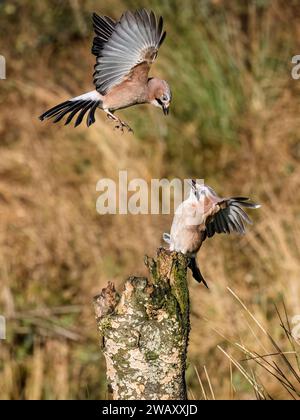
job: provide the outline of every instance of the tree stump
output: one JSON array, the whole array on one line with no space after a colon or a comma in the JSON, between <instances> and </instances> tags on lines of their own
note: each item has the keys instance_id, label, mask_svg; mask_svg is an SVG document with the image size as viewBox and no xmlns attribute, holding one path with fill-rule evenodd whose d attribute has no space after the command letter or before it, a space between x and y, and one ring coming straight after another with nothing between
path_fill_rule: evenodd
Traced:
<instances>
[{"instance_id":1,"label":"tree stump","mask_svg":"<svg viewBox=\"0 0 300 420\"><path fill-rule=\"evenodd\" d=\"M108 389L110 397L115 400L183 400L187 399L185 376L188 339L190 327L189 314L189 294L187 282L187 272L188 258L180 253L170 252L160 247L156 259L145 257L145 263L150 273L150 279L139 277L130 277L126 282L121 295L117 293L113 284L109 283L94 300L97 325L101 335L101 346L106 360L107 370Z\"/></svg>"}]
</instances>

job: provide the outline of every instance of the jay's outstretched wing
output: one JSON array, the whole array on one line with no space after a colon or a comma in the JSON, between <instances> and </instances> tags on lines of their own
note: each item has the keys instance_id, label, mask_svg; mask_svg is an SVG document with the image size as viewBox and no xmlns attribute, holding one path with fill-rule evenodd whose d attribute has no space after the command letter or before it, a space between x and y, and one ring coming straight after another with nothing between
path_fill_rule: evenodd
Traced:
<instances>
[{"instance_id":1,"label":"jay's outstretched wing","mask_svg":"<svg viewBox=\"0 0 300 420\"><path fill-rule=\"evenodd\" d=\"M229 199L222 200L217 203L220 209L213 215L209 217L206 222L206 231L207 237L212 237L216 233L225 233L230 234L231 232L235 232L239 234L245 234L245 222L251 224L253 223L242 207L247 208L255 209L260 207L260 205L250 202L249 203L249 198L243 197L233 197Z\"/></svg>"},{"instance_id":2,"label":"jay's outstretched wing","mask_svg":"<svg viewBox=\"0 0 300 420\"><path fill-rule=\"evenodd\" d=\"M134 68L139 65L144 64L146 74L147 78L150 66L155 59L157 55L158 50L164 39L166 34L163 30L163 20L161 16L157 22L154 12L150 12L145 9L141 9L134 13L127 11L123 14L119 21L116 22L109 18L93 14L93 22L96 35L93 42L92 53L97 56L97 61L95 66L94 81L97 90L101 95L105 95L114 87L120 84L131 76Z\"/></svg>"}]
</instances>

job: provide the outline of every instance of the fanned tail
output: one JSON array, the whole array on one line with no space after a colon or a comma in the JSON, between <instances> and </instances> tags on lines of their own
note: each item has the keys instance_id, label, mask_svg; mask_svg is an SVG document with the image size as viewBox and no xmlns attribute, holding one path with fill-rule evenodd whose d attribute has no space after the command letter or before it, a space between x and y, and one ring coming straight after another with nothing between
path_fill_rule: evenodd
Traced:
<instances>
[{"instance_id":1,"label":"fanned tail","mask_svg":"<svg viewBox=\"0 0 300 420\"><path fill-rule=\"evenodd\" d=\"M53 122L56 123L63 119L66 115L65 125L68 125L76 115L75 127L77 127L82 121L85 115L87 114L86 122L88 127L95 122L95 112L97 108L102 106L101 96L97 91L92 91L59 104L53 107L38 117L42 121L46 119L53 119Z\"/></svg>"}]
</instances>

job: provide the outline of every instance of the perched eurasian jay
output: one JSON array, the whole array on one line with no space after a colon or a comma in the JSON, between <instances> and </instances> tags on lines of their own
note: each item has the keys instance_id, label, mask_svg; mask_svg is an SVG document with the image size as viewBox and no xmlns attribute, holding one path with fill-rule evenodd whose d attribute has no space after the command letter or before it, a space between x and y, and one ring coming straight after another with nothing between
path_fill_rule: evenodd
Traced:
<instances>
[{"instance_id":1,"label":"perched eurasian jay","mask_svg":"<svg viewBox=\"0 0 300 420\"><path fill-rule=\"evenodd\" d=\"M132 131L129 125L113 114L117 110L129 107L133 105L149 103L161 108L166 116L168 114L171 97L171 92L167 82L157 78L149 78L149 72L151 65L157 57L159 47L165 39L166 33L163 29L163 18L161 17L157 20L154 12L141 9L134 13L127 11L116 21L106 16L99 16L93 13L93 24L96 36L93 41L92 52L97 58L95 67L94 78L95 90L76 97L55 106L38 117L42 120L52 118L55 123L67 116L65 124L69 124L76 114L78 114L75 124L75 128L81 123L86 113L88 113L86 122L88 127L95 122L95 111L98 107L104 111L108 117L116 122L116 127L123 131L124 127Z\"/></svg>"},{"instance_id":2,"label":"perched eurasian jay","mask_svg":"<svg viewBox=\"0 0 300 420\"><path fill-rule=\"evenodd\" d=\"M197 184L195 180L192 180L190 194L188 198L180 204L175 213L170 234L165 233L163 237L165 241L169 244L170 251L182 252L190 257L189 268L192 270L193 276L198 282L203 282L207 288L207 284L202 275L196 261L196 256L204 240L211 237L216 233L232 233L245 234L245 222L251 224L253 223L242 207L253 209L258 209L260 205L250 202L248 197L240 197L222 198L217 195L213 189L206 185L202 184Z\"/></svg>"}]
</instances>

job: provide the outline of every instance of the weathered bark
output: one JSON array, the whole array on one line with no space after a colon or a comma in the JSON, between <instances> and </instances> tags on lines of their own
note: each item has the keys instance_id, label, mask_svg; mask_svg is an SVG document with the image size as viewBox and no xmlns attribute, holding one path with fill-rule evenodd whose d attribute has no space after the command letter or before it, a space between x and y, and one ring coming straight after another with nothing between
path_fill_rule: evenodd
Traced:
<instances>
[{"instance_id":1,"label":"weathered bark","mask_svg":"<svg viewBox=\"0 0 300 420\"><path fill-rule=\"evenodd\" d=\"M145 261L150 273L150 279L139 277L131 277L126 282L121 297L115 290L114 286L111 282L94 300L97 324L102 338L102 347L107 365L107 375L109 392L114 400L145 399L149 400L176 399L187 399L185 379L186 358L188 339L190 327L189 316L189 295L187 283L187 268L188 260L183 254L167 251L159 248L156 260L146 257Z\"/></svg>"}]
</instances>

